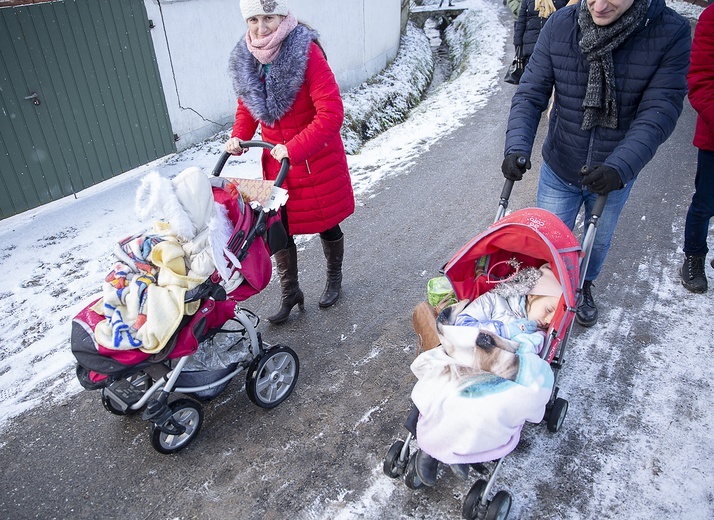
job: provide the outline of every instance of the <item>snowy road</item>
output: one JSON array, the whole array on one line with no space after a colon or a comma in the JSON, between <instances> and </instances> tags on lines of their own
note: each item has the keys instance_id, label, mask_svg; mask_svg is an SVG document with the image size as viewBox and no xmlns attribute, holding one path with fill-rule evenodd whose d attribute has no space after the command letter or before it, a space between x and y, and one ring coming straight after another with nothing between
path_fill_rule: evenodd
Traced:
<instances>
[{"instance_id":1,"label":"snowy road","mask_svg":"<svg viewBox=\"0 0 714 520\"><path fill-rule=\"evenodd\" d=\"M306 312L281 327L260 325L267 340L292 346L301 358L301 376L294 395L270 412L252 406L237 379L219 398L205 404L205 427L191 448L174 457L158 455L147 441L147 425L137 417L114 417L104 410L96 393L80 392L71 372L68 319L79 300L92 293L107 264L109 243L137 228L117 193L132 193L147 168L85 195L1 224L6 285L2 292L2 417L0 518L14 518L318 519L459 518L462 500L470 485L443 471L437 488L415 492L381 474L382 456L395 438L402 435L413 378L408 368L416 350L410 310L425 297L426 283L463 243L491 224L501 187L500 161L511 88L499 81L508 56L509 13L497 2L470 1L483 13L485 54L472 73L415 111L414 119L374 141L351 165L357 179L372 179L359 194L357 212L345 224L347 250L343 299L331 310L319 310L316 303L324 282L322 253L316 240L305 242L300 253L301 284L306 294ZM562 431L552 435L541 426L526 426L519 448L506 459L497 487L514 495L513 519L708 519L714 517L714 449L710 443L712 384L710 369L713 300L710 296L685 292L678 280L684 217L690 196L696 155L691 143L695 117L688 103L676 131L641 175L623 215L609 259L594 291L602 311L601 324L588 331L575 327L559 386L571 405ZM212 144L158 166L163 174L171 176L190 164L211 167L221 145ZM538 157L531 172L513 194L511 208L533 205ZM246 303L261 316L271 312L278 298L276 283ZM475 100L469 109L453 110L460 94Z\"/></svg>"}]
</instances>

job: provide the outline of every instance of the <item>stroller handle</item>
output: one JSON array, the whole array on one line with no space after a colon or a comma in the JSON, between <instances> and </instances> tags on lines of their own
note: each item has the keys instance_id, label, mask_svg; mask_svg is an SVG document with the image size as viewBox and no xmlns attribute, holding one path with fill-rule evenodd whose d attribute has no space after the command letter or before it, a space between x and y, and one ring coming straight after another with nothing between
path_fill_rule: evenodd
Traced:
<instances>
[{"instance_id":1,"label":"stroller handle","mask_svg":"<svg viewBox=\"0 0 714 520\"><path fill-rule=\"evenodd\" d=\"M515 183L513 180L507 179L506 178L500 197L499 205L495 221L497 221L505 215L508 205L511 193ZM608 198L607 194L598 194L598 195L594 204L590 220L589 220L588 224L595 224L597 227L597 222L601 216ZM519 166L521 163L525 164L525 158L521 157L519 159Z\"/></svg>"},{"instance_id":2,"label":"stroller handle","mask_svg":"<svg viewBox=\"0 0 714 520\"><path fill-rule=\"evenodd\" d=\"M499 203L499 207L496 216L495 221L499 220L505 215L511 193L514 186L515 181L510 179L506 179L501 194ZM522 168L525 168L528 161L526 157L520 155L517 159L517 165Z\"/></svg>"},{"instance_id":3,"label":"stroller handle","mask_svg":"<svg viewBox=\"0 0 714 520\"><path fill-rule=\"evenodd\" d=\"M515 183L514 184L514 180L506 179L500 197L499 204L495 220L496 222L505 216L510 196Z\"/></svg>"},{"instance_id":4,"label":"stroller handle","mask_svg":"<svg viewBox=\"0 0 714 520\"><path fill-rule=\"evenodd\" d=\"M264 236L267 231L267 226L266 222L268 217L265 211L259 211L255 221L237 252L234 251L238 260L242 262L248 254L248 250L258 236ZM281 160L281 167L274 183L275 187L281 188L289 169L290 164L288 157ZM264 141L254 140L248 141L240 141L240 147L244 148L259 147L269 149L273 149L274 145ZM230 152L224 151L221 155L216 165L213 170L213 176L218 177L230 156Z\"/></svg>"},{"instance_id":5,"label":"stroller handle","mask_svg":"<svg viewBox=\"0 0 714 520\"><path fill-rule=\"evenodd\" d=\"M288 172L290 164L288 158L284 158L281 162L281 168L274 184L278 187L282 187L282 185ZM217 163L212 172L213 176L219 177L226 163L231 156L230 152L224 151L219 158ZM253 140L247 141L240 141L240 147L243 148L260 147L268 149L273 149L274 145L265 141Z\"/></svg>"},{"instance_id":6,"label":"stroller handle","mask_svg":"<svg viewBox=\"0 0 714 520\"><path fill-rule=\"evenodd\" d=\"M603 195L599 194L597 198L593 207L592 213L592 217L599 219L603 212L608 197L607 194Z\"/></svg>"}]
</instances>

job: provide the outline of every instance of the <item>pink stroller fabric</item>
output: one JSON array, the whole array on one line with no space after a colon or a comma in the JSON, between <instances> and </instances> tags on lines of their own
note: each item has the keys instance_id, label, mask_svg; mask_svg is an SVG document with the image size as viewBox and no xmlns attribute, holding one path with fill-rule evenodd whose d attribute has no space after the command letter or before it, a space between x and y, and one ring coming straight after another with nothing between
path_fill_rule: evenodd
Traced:
<instances>
[{"instance_id":1,"label":"pink stroller fabric","mask_svg":"<svg viewBox=\"0 0 714 520\"><path fill-rule=\"evenodd\" d=\"M209 329L219 327L234 315L236 302L243 301L263 290L270 281L272 270L269 248L263 236L258 236L249 247L247 256L237 263L235 255L254 225L256 218L253 210L242 201L238 192L232 192L213 186L212 191L214 201L224 208L232 229L228 243L225 261L231 278L237 277L240 283L229 292L225 301L217 301L211 298L202 301L197 312L191 316L185 316L172 338L160 352L153 354L137 349L121 350L100 344L97 340L95 329L107 317L96 312L97 299L79 312L73 319L72 338L72 350L89 381L96 383L103 381L110 375L116 375L140 363L158 362L193 354ZM214 283L225 282L216 270L209 278ZM268 227L281 217L273 216L268 219Z\"/></svg>"}]
</instances>

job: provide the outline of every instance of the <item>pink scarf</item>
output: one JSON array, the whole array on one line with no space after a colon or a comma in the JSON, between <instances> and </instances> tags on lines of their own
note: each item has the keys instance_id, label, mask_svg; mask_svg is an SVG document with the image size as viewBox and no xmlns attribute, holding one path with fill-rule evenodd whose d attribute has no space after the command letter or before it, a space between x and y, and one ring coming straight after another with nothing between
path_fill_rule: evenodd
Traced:
<instances>
[{"instance_id":1,"label":"pink scarf","mask_svg":"<svg viewBox=\"0 0 714 520\"><path fill-rule=\"evenodd\" d=\"M246 32L246 43L248 49L259 62L265 65L273 62L280 50L283 41L288 35L297 25L297 20L291 12L288 12L287 16L282 20L276 31L262 38L253 39L250 34L250 30Z\"/></svg>"}]
</instances>

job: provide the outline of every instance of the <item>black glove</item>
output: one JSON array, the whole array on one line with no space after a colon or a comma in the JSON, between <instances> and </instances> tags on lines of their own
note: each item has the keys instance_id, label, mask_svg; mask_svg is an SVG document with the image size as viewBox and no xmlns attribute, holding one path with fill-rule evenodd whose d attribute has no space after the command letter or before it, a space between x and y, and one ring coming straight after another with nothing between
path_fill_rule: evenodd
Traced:
<instances>
[{"instance_id":1,"label":"black glove","mask_svg":"<svg viewBox=\"0 0 714 520\"><path fill-rule=\"evenodd\" d=\"M582 168L580 174L582 177L582 185L586 186L594 193L601 195L605 195L611 192L622 188L623 184L620 175L614 168L604 165L600 165L593 168L586 166Z\"/></svg>"},{"instance_id":2,"label":"black glove","mask_svg":"<svg viewBox=\"0 0 714 520\"><path fill-rule=\"evenodd\" d=\"M525 171L531 168L531 163L528 157L522 154L516 153L511 153L506 156L502 164L502 171L505 178L514 181L520 181L522 178Z\"/></svg>"}]
</instances>

